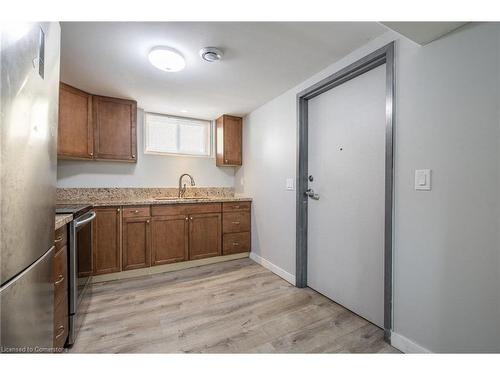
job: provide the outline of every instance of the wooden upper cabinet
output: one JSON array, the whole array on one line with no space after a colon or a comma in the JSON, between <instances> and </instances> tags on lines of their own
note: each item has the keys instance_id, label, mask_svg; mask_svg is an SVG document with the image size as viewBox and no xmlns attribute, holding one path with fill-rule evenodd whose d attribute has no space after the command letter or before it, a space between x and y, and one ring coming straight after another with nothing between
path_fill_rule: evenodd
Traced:
<instances>
[{"instance_id":1,"label":"wooden upper cabinet","mask_svg":"<svg viewBox=\"0 0 500 375\"><path fill-rule=\"evenodd\" d=\"M121 214L119 207L104 207L102 208L95 208L96 217L93 223L93 273L96 275L121 271Z\"/></svg>"},{"instance_id":2,"label":"wooden upper cabinet","mask_svg":"<svg viewBox=\"0 0 500 375\"><path fill-rule=\"evenodd\" d=\"M85 92L60 82L59 101L58 143L58 156L61 158L74 158L93 159L93 141L92 108L92 96Z\"/></svg>"},{"instance_id":3,"label":"wooden upper cabinet","mask_svg":"<svg viewBox=\"0 0 500 375\"><path fill-rule=\"evenodd\" d=\"M94 132L95 144L94 142L95 156L98 159L106 159L128 161L136 162L137 156L136 128L137 110L137 106L136 101L99 96L93 96L93 110Z\"/></svg>"},{"instance_id":4,"label":"wooden upper cabinet","mask_svg":"<svg viewBox=\"0 0 500 375\"><path fill-rule=\"evenodd\" d=\"M221 228L221 213L204 213L202 214L193 214L189 215L189 259L192 260L221 255L222 251L221 242L222 235Z\"/></svg>"},{"instance_id":5,"label":"wooden upper cabinet","mask_svg":"<svg viewBox=\"0 0 500 375\"><path fill-rule=\"evenodd\" d=\"M187 215L176 215L172 216L160 216L152 218L151 234L152 242L152 256L151 265L158 265L188 260L188 232L189 224Z\"/></svg>"},{"instance_id":6,"label":"wooden upper cabinet","mask_svg":"<svg viewBox=\"0 0 500 375\"><path fill-rule=\"evenodd\" d=\"M242 165L242 118L228 115L224 115L216 120L216 166L237 166Z\"/></svg>"},{"instance_id":7,"label":"wooden upper cabinet","mask_svg":"<svg viewBox=\"0 0 500 375\"><path fill-rule=\"evenodd\" d=\"M150 231L150 217L141 217L137 218L133 218L123 218L122 234L123 238L123 244L122 269L125 271L139 268L148 267L151 265Z\"/></svg>"},{"instance_id":8,"label":"wooden upper cabinet","mask_svg":"<svg viewBox=\"0 0 500 375\"><path fill-rule=\"evenodd\" d=\"M135 101L94 95L85 92L61 82L60 87L58 137L58 158L81 159L110 160L136 162L137 158L137 139L136 135L137 105Z\"/></svg>"}]
</instances>

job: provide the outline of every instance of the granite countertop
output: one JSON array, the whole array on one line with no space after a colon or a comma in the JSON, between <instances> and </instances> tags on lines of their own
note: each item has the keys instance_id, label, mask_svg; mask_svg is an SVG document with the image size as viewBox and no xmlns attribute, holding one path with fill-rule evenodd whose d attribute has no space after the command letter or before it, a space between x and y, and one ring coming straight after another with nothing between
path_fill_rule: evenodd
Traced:
<instances>
[{"instance_id":1,"label":"granite countertop","mask_svg":"<svg viewBox=\"0 0 500 375\"><path fill-rule=\"evenodd\" d=\"M230 197L224 197L182 198L173 198L169 197L168 199L144 198L120 199L98 199L86 201L57 202L63 204L71 203L72 204L78 203L89 204L95 207L104 206L116 206L139 205L162 205L166 204L193 203L218 203L240 201L252 201L252 198L237 195Z\"/></svg>"},{"instance_id":2,"label":"granite countertop","mask_svg":"<svg viewBox=\"0 0 500 375\"><path fill-rule=\"evenodd\" d=\"M71 214L56 214L55 217L55 230L56 230L67 224L73 220L73 215Z\"/></svg>"},{"instance_id":3,"label":"granite countertop","mask_svg":"<svg viewBox=\"0 0 500 375\"><path fill-rule=\"evenodd\" d=\"M215 187L188 187L186 191L185 198L179 199L178 196L179 188L57 188L57 204L87 204L95 207L102 206L120 206L143 205L157 205L187 203L217 203L237 201L252 201L252 198L240 195L235 193L233 188Z\"/></svg>"}]
</instances>

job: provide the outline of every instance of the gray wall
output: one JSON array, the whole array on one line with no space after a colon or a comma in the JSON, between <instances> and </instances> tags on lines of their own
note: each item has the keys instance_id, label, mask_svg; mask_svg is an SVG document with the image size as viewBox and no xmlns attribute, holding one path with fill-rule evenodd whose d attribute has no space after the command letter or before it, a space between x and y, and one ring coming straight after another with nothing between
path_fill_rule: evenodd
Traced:
<instances>
[{"instance_id":1,"label":"gray wall","mask_svg":"<svg viewBox=\"0 0 500 375\"><path fill-rule=\"evenodd\" d=\"M234 167L217 168L214 158L156 155L145 155L143 149L143 111L139 108L137 124L137 142L138 159L136 163L93 161L82 161L58 160L57 187L177 187L179 176L183 173L191 173L195 179L197 186L230 187L234 186Z\"/></svg>"},{"instance_id":2,"label":"gray wall","mask_svg":"<svg viewBox=\"0 0 500 375\"><path fill-rule=\"evenodd\" d=\"M500 351L500 129L500 41L500 24L481 24L467 26L422 48L389 32L249 114L244 121L244 165L235 173L236 190L254 197L252 245L255 253L289 273L295 274L295 192L285 191L285 179L296 174L296 93L392 40L397 40L396 61L397 66L395 151L394 306L394 330L397 335L428 350L437 352L486 351ZM414 191L414 169L431 168L433 172L433 189L429 192Z\"/></svg>"}]
</instances>

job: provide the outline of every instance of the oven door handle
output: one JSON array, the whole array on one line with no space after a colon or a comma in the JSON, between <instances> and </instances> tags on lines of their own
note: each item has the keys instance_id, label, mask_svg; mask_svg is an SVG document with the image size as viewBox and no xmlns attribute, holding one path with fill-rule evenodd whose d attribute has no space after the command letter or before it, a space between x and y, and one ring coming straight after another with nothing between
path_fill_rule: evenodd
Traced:
<instances>
[{"instance_id":1,"label":"oven door handle","mask_svg":"<svg viewBox=\"0 0 500 375\"><path fill-rule=\"evenodd\" d=\"M91 215L81 220L75 220L75 227L77 228L82 226L86 224L95 219L96 215L97 214L93 211L89 212L89 214Z\"/></svg>"}]
</instances>

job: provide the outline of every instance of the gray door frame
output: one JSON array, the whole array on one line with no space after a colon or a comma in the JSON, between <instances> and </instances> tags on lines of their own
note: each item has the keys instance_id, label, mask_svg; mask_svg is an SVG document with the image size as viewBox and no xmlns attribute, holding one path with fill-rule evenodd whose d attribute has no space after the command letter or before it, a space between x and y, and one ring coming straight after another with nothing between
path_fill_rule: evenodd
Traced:
<instances>
[{"instance_id":1,"label":"gray door frame","mask_svg":"<svg viewBox=\"0 0 500 375\"><path fill-rule=\"evenodd\" d=\"M297 170L296 223L296 286L302 288L307 286L307 242L308 210L308 198L305 193L308 188L308 101L313 98L362 74L386 63L386 94L385 161L385 219L384 242L384 339L389 342L392 325L392 274L393 240L392 232L393 224L393 136L393 131L395 123L395 80L394 41L382 47L297 94L298 137L297 142L298 151Z\"/></svg>"}]
</instances>

